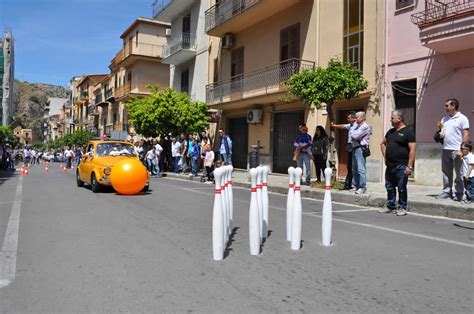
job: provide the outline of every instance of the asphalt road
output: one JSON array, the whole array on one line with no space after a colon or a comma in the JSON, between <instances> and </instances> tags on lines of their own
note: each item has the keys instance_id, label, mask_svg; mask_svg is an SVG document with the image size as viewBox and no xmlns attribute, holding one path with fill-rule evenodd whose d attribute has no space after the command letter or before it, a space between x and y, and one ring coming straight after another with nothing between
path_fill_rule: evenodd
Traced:
<instances>
[{"instance_id":1,"label":"asphalt road","mask_svg":"<svg viewBox=\"0 0 474 314\"><path fill-rule=\"evenodd\" d=\"M54 164L46 175L41 167L33 168L29 177L0 179L0 255L0 307L0 313L33 312L37 313L104 312L310 312L413 313L422 312L471 313L473 308L473 222L415 215L400 217L390 214L380 214L372 209L334 204L333 246L328 248L321 246L321 201L303 200L303 249L293 252L286 240L285 221L286 196L271 194L269 228L272 232L258 257L249 255L248 210L250 194L246 189L234 189L236 233L227 256L223 261L213 262L211 229L213 186L194 182L163 178L152 180L150 194L134 196L120 196L109 190L95 195L87 188L76 188L74 174L60 172L58 164Z\"/></svg>"}]
</instances>

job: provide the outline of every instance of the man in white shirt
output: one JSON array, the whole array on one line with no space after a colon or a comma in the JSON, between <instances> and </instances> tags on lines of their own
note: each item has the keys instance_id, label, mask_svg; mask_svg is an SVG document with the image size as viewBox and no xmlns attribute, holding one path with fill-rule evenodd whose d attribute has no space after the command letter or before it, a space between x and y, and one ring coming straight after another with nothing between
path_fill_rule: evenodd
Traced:
<instances>
[{"instance_id":1,"label":"man in white shirt","mask_svg":"<svg viewBox=\"0 0 474 314\"><path fill-rule=\"evenodd\" d=\"M441 122L442 128L440 134L440 138L443 139L442 163L443 183L443 190L438 196L438 198L444 199L452 197L453 175L453 169L456 174L456 177L454 181L455 191L454 200L460 201L464 190L461 172L462 164L462 154L460 150L461 145L464 141L466 144L469 140L469 121L466 116L459 112L459 101L453 98L447 100L445 104L446 112L449 114L442 118Z\"/></svg>"},{"instance_id":2,"label":"man in white shirt","mask_svg":"<svg viewBox=\"0 0 474 314\"><path fill-rule=\"evenodd\" d=\"M72 159L73 155L73 153L69 146L67 146L64 152L64 157L66 161L66 168L69 169L71 168Z\"/></svg>"},{"instance_id":3,"label":"man in white shirt","mask_svg":"<svg viewBox=\"0 0 474 314\"><path fill-rule=\"evenodd\" d=\"M151 147L153 148L147 152L146 157L147 162L148 166L148 169L151 175L157 175L158 173L157 169L158 167L158 156L156 153L156 149L155 147Z\"/></svg>"},{"instance_id":4,"label":"man in white shirt","mask_svg":"<svg viewBox=\"0 0 474 314\"><path fill-rule=\"evenodd\" d=\"M177 141L176 137L172 137L171 148L172 157L173 161L174 169L174 173L178 173L179 171L179 162L181 158L181 143Z\"/></svg>"}]
</instances>

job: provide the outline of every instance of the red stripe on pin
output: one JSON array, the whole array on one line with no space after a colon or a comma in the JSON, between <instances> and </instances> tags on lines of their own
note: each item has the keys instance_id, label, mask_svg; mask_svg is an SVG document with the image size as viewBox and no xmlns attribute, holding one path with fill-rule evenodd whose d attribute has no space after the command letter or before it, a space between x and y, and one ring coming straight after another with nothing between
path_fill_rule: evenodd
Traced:
<instances>
[{"instance_id":1,"label":"red stripe on pin","mask_svg":"<svg viewBox=\"0 0 474 314\"><path fill-rule=\"evenodd\" d=\"M227 182L229 183L227 184L232 185L232 180L231 180Z\"/></svg>"},{"instance_id":2,"label":"red stripe on pin","mask_svg":"<svg viewBox=\"0 0 474 314\"><path fill-rule=\"evenodd\" d=\"M215 194L221 194L221 190L215 190Z\"/></svg>"},{"instance_id":3,"label":"red stripe on pin","mask_svg":"<svg viewBox=\"0 0 474 314\"><path fill-rule=\"evenodd\" d=\"M331 190L331 186L325 186L325 190Z\"/></svg>"},{"instance_id":4,"label":"red stripe on pin","mask_svg":"<svg viewBox=\"0 0 474 314\"><path fill-rule=\"evenodd\" d=\"M289 184L289 188L294 188L294 184Z\"/></svg>"},{"instance_id":5,"label":"red stripe on pin","mask_svg":"<svg viewBox=\"0 0 474 314\"><path fill-rule=\"evenodd\" d=\"M267 183L263 183L262 186L268 186Z\"/></svg>"},{"instance_id":6,"label":"red stripe on pin","mask_svg":"<svg viewBox=\"0 0 474 314\"><path fill-rule=\"evenodd\" d=\"M257 184L257 189L261 189L262 185Z\"/></svg>"},{"instance_id":7,"label":"red stripe on pin","mask_svg":"<svg viewBox=\"0 0 474 314\"><path fill-rule=\"evenodd\" d=\"M251 188L251 192L257 192L257 189L255 188Z\"/></svg>"},{"instance_id":8,"label":"red stripe on pin","mask_svg":"<svg viewBox=\"0 0 474 314\"><path fill-rule=\"evenodd\" d=\"M295 189L295 191L300 191L300 186L296 186Z\"/></svg>"}]
</instances>

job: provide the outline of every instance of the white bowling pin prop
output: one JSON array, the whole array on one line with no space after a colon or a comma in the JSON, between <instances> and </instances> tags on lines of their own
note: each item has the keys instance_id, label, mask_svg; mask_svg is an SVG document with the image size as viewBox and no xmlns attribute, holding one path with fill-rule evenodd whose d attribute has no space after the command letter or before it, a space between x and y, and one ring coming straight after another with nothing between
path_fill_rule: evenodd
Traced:
<instances>
[{"instance_id":1,"label":"white bowling pin prop","mask_svg":"<svg viewBox=\"0 0 474 314\"><path fill-rule=\"evenodd\" d=\"M233 166L229 165L228 168L229 169L228 176L228 191L229 209L229 225L230 233L232 233L233 229L233 199L232 180Z\"/></svg>"},{"instance_id":2,"label":"white bowling pin prop","mask_svg":"<svg viewBox=\"0 0 474 314\"><path fill-rule=\"evenodd\" d=\"M230 208L231 207L230 200L230 190L229 183L230 169L230 165L226 166L225 186L226 192L226 197L227 205L226 203L227 217L228 221L227 222L227 226L229 235L231 235L232 231L231 225L231 221Z\"/></svg>"},{"instance_id":3,"label":"white bowling pin prop","mask_svg":"<svg viewBox=\"0 0 474 314\"><path fill-rule=\"evenodd\" d=\"M292 233L291 240L291 250L299 250L301 246L301 238L302 216L302 210L301 197L300 186L302 175L302 169L299 167L295 169L295 187L293 208L292 219L292 225L291 229Z\"/></svg>"},{"instance_id":4,"label":"white bowling pin prop","mask_svg":"<svg viewBox=\"0 0 474 314\"><path fill-rule=\"evenodd\" d=\"M323 206L322 215L322 242L323 246L331 246L332 242L331 236L332 232L332 210L331 187L331 183L332 169L328 167L324 170L325 178L325 186L326 184L325 190Z\"/></svg>"},{"instance_id":5,"label":"white bowling pin prop","mask_svg":"<svg viewBox=\"0 0 474 314\"><path fill-rule=\"evenodd\" d=\"M289 180L289 185L287 199L286 212L287 220L286 218L287 226L287 241L291 241L291 231L293 206L294 198L294 175L295 169L294 167L290 167L288 168Z\"/></svg>"},{"instance_id":6,"label":"white bowling pin prop","mask_svg":"<svg viewBox=\"0 0 474 314\"><path fill-rule=\"evenodd\" d=\"M260 233L259 229L260 222L258 206L257 199L257 190L256 186L257 178L257 171L254 167L250 170L251 184L251 196L249 212L249 237L250 255L259 255L260 251Z\"/></svg>"},{"instance_id":7,"label":"white bowling pin prop","mask_svg":"<svg viewBox=\"0 0 474 314\"><path fill-rule=\"evenodd\" d=\"M269 170L268 166L263 166L262 169L262 193L263 215L263 237L265 240L268 236L268 231L269 213L269 206L268 187L267 182L268 178L268 174Z\"/></svg>"},{"instance_id":8,"label":"white bowling pin prop","mask_svg":"<svg viewBox=\"0 0 474 314\"><path fill-rule=\"evenodd\" d=\"M257 190L257 199L259 212L260 224L260 235L262 242L264 237L263 234L263 210L262 189L262 174L263 170L261 166L256 167L257 173L257 182L256 186Z\"/></svg>"},{"instance_id":9,"label":"white bowling pin prop","mask_svg":"<svg viewBox=\"0 0 474 314\"><path fill-rule=\"evenodd\" d=\"M226 244L229 238L228 227L227 204L225 186L225 182L226 166L222 166L221 173L220 181L221 189L221 200L223 213L224 225L224 231L223 229L224 235L224 240Z\"/></svg>"},{"instance_id":10,"label":"white bowling pin prop","mask_svg":"<svg viewBox=\"0 0 474 314\"><path fill-rule=\"evenodd\" d=\"M212 230L213 255L213 259L217 261L223 259L224 253L224 220L222 207L221 196L221 181L222 169L218 168L214 170L215 184L215 194L213 211Z\"/></svg>"}]
</instances>

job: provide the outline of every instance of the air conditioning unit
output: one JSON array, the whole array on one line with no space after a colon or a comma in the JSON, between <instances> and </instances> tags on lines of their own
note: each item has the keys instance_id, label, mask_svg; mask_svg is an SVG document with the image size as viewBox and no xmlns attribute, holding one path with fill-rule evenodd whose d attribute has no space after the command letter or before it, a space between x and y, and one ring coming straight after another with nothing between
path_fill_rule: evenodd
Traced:
<instances>
[{"instance_id":1,"label":"air conditioning unit","mask_svg":"<svg viewBox=\"0 0 474 314\"><path fill-rule=\"evenodd\" d=\"M168 27L165 31L165 35L167 36L171 36L171 29L169 28Z\"/></svg>"},{"instance_id":2,"label":"air conditioning unit","mask_svg":"<svg viewBox=\"0 0 474 314\"><path fill-rule=\"evenodd\" d=\"M225 37L222 37L222 48L227 49L228 49L232 48L234 39L234 37L232 33L228 33L223 36Z\"/></svg>"},{"instance_id":3,"label":"air conditioning unit","mask_svg":"<svg viewBox=\"0 0 474 314\"><path fill-rule=\"evenodd\" d=\"M255 110L249 110L247 113L247 123L251 124L262 123L262 110L258 109L253 109Z\"/></svg>"}]
</instances>

